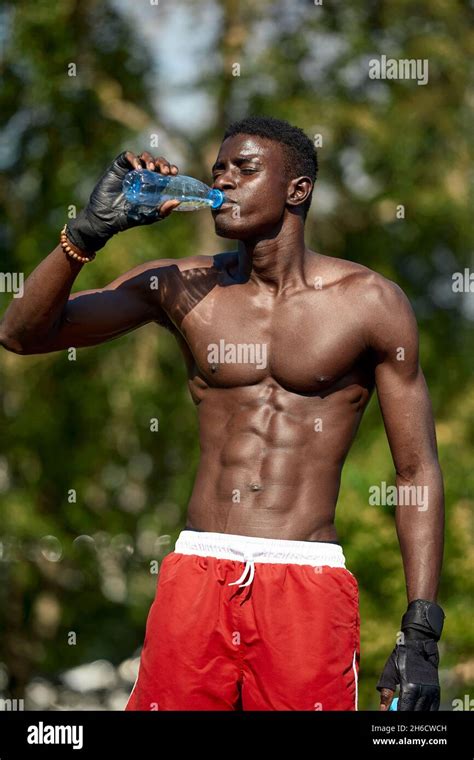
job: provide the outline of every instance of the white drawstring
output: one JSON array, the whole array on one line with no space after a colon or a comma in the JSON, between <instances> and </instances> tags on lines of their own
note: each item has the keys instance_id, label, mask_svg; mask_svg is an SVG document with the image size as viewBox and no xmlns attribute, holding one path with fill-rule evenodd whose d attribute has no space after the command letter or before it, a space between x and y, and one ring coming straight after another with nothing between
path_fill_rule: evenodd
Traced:
<instances>
[{"instance_id":1,"label":"white drawstring","mask_svg":"<svg viewBox=\"0 0 474 760\"><path fill-rule=\"evenodd\" d=\"M252 558L245 558L246 563L245 568L240 578L237 580L228 584L229 585L240 585L242 588L251 584L253 580L255 572L255 567L254 562ZM247 582L243 583L242 582L246 576L250 569L250 576Z\"/></svg>"}]
</instances>

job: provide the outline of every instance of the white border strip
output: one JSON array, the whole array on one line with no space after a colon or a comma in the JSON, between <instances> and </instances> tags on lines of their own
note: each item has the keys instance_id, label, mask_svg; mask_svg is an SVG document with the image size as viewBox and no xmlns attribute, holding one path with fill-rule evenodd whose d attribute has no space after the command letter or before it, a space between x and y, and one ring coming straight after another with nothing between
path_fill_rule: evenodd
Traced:
<instances>
[{"instance_id":1,"label":"white border strip","mask_svg":"<svg viewBox=\"0 0 474 760\"><path fill-rule=\"evenodd\" d=\"M355 711L358 711L358 675L356 665L356 657L357 651L355 648L353 658L353 669L355 680Z\"/></svg>"}]
</instances>

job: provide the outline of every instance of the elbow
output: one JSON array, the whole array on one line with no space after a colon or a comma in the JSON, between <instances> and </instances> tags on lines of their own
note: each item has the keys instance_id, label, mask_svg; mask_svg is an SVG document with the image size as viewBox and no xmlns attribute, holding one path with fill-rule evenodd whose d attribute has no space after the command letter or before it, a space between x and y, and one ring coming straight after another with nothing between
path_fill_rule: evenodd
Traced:
<instances>
[{"instance_id":1,"label":"elbow","mask_svg":"<svg viewBox=\"0 0 474 760\"><path fill-rule=\"evenodd\" d=\"M414 484L418 482L428 480L432 481L432 479L441 476L441 470L439 460L436 451L431 451L416 462L405 464L396 468L396 472L397 480L410 484Z\"/></svg>"},{"instance_id":2,"label":"elbow","mask_svg":"<svg viewBox=\"0 0 474 760\"><path fill-rule=\"evenodd\" d=\"M16 339L3 331L0 325L0 345L8 351L13 353L20 354L26 354L27 352L22 344Z\"/></svg>"},{"instance_id":3,"label":"elbow","mask_svg":"<svg viewBox=\"0 0 474 760\"><path fill-rule=\"evenodd\" d=\"M1 346L8 351L20 355L26 355L35 353L36 344L38 343L36 336L33 343L25 340L26 331L22 325L15 326L9 324L7 319L3 318L0 322L0 346Z\"/></svg>"}]
</instances>

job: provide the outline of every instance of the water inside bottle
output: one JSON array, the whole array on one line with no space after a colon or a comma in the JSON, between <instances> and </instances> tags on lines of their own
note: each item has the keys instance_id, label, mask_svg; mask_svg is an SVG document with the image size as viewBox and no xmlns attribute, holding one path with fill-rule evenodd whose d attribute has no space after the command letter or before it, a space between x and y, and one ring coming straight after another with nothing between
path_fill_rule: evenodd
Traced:
<instances>
[{"instance_id":1,"label":"water inside bottle","mask_svg":"<svg viewBox=\"0 0 474 760\"><path fill-rule=\"evenodd\" d=\"M198 180L183 175L169 176L158 175L145 170L128 172L123 181L123 191L128 202L127 206L128 214L133 218L138 219L138 214L150 214L160 205L168 200L179 200L180 204L173 211L192 211L207 208L217 209L226 199L224 193L216 188L211 189Z\"/></svg>"},{"instance_id":2,"label":"water inside bottle","mask_svg":"<svg viewBox=\"0 0 474 760\"><path fill-rule=\"evenodd\" d=\"M203 199L199 198L191 199L188 197L180 201L180 205L173 210L178 211L190 211L204 208L212 206L212 202L207 199Z\"/></svg>"}]
</instances>

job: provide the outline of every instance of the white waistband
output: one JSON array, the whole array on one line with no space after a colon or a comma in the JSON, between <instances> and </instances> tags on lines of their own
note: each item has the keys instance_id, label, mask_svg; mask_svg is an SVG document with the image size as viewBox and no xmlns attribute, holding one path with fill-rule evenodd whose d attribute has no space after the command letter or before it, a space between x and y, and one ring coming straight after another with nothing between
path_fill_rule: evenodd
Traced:
<instances>
[{"instance_id":1,"label":"white waistband","mask_svg":"<svg viewBox=\"0 0 474 760\"><path fill-rule=\"evenodd\" d=\"M274 539L223 533L182 530L176 542L174 552L249 562L285 563L318 566L327 565L333 567L345 567L345 558L341 545L314 541L306 541Z\"/></svg>"}]
</instances>

